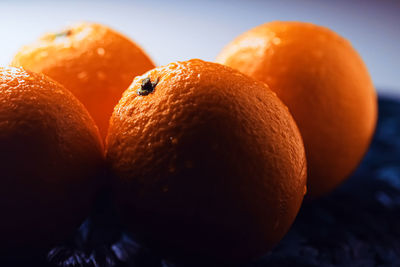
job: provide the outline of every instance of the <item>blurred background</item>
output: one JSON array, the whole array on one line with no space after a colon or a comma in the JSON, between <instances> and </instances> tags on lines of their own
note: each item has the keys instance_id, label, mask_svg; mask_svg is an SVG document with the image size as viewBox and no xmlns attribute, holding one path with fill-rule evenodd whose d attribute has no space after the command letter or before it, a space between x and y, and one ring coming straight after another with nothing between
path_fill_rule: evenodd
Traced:
<instances>
[{"instance_id":1,"label":"blurred background","mask_svg":"<svg viewBox=\"0 0 400 267\"><path fill-rule=\"evenodd\" d=\"M159 66L173 61L197 58L212 61L223 47L239 34L257 25L274 20L295 20L311 22L328 27L350 40L366 62L375 84L381 94L400 95L400 0L368 1L345 1L299 0L263 1L259 0L239 1L208 0L190 1L177 0L127 1L120 0L108 1L79 1L75 0L61 1L0 0L0 65L6 65L21 46L34 40L47 31L57 31L67 25L82 20L104 23L127 35L141 45Z\"/></svg>"}]
</instances>

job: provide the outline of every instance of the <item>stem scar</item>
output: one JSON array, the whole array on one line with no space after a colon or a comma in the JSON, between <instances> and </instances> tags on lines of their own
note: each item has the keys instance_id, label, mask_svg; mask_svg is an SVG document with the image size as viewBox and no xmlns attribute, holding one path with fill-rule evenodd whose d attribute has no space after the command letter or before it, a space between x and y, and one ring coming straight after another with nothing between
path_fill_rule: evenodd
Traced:
<instances>
[{"instance_id":1,"label":"stem scar","mask_svg":"<svg viewBox=\"0 0 400 267\"><path fill-rule=\"evenodd\" d=\"M153 82L150 81L152 80L148 77L144 79L143 78L141 85L141 87L137 90L137 94L141 96L145 96L153 92L154 92L155 88L159 81L159 78L158 78Z\"/></svg>"}]
</instances>

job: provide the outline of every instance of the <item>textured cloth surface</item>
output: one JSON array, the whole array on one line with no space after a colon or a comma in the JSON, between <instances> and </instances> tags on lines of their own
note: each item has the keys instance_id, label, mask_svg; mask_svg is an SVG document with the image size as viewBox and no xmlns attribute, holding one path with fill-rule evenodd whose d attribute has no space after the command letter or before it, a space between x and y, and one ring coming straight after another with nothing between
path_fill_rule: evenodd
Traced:
<instances>
[{"instance_id":1,"label":"textured cloth surface","mask_svg":"<svg viewBox=\"0 0 400 267\"><path fill-rule=\"evenodd\" d=\"M330 195L312 202L304 203L294 225L282 241L270 252L262 258L242 267L276 266L400 266L400 100L379 97L379 118L377 130L370 149L357 171L346 182ZM34 256L28 259L26 255L7 255L8 259L0 258L0 266L59 266L70 267L74 266L129 267L137 266L178 267L172 263L167 263L150 251L142 248L123 233L109 204L107 196L100 200L94 213L81 227L73 239L51 250L46 257Z\"/></svg>"}]
</instances>

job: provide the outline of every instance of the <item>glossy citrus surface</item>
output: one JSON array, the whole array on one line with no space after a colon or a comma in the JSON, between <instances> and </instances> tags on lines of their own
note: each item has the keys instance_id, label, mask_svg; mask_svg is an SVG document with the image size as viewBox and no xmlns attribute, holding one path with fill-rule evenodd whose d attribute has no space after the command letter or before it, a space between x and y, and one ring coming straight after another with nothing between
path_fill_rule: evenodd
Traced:
<instances>
[{"instance_id":1,"label":"glossy citrus surface","mask_svg":"<svg viewBox=\"0 0 400 267\"><path fill-rule=\"evenodd\" d=\"M41 74L34 74L18 68L0 68L0 209L1 213L0 228L0 248L3 254L9 249L19 253L23 249L33 250L41 248L48 248L72 234L89 212L97 189L104 159L100 136L97 128L83 105L65 88Z\"/></svg>"},{"instance_id":2,"label":"glossy citrus surface","mask_svg":"<svg viewBox=\"0 0 400 267\"><path fill-rule=\"evenodd\" d=\"M62 84L74 94L86 107L98 126L101 134L104 139L108 126L108 122L114 107L135 76L142 74L155 66L140 47L122 35L103 25L91 23L82 23L57 33L48 33L35 42L22 48L15 56L12 65L21 66L28 70L36 72L42 72Z\"/></svg>"},{"instance_id":3,"label":"glossy citrus surface","mask_svg":"<svg viewBox=\"0 0 400 267\"><path fill-rule=\"evenodd\" d=\"M106 144L106 156L114 172L114 193L118 210L124 222L135 236L165 256L177 260L194 259L230 262L244 261L260 256L278 242L288 230L298 211L305 193L306 175L306 163L302 140L295 123L287 109L267 86L223 65L196 60L178 62L154 69L136 78L116 107L112 116Z\"/></svg>"},{"instance_id":4,"label":"glossy citrus surface","mask_svg":"<svg viewBox=\"0 0 400 267\"><path fill-rule=\"evenodd\" d=\"M268 84L288 107L298 125L305 144L308 166L308 195L312 197L320 196L331 191L350 175L357 166L367 149L374 131L377 117L377 100L373 84L365 65L360 57L348 41L329 29L308 23L294 22L281 22L277 21L259 26L243 34L227 45L217 58L217 62L227 65Z\"/></svg>"}]
</instances>

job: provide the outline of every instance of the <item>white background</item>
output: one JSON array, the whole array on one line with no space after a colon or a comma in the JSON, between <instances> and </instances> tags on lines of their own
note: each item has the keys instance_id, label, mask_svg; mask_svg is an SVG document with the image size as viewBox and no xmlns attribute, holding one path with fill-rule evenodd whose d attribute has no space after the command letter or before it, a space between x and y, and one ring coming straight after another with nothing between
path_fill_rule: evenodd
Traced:
<instances>
[{"instance_id":1,"label":"white background","mask_svg":"<svg viewBox=\"0 0 400 267\"><path fill-rule=\"evenodd\" d=\"M6 65L21 45L31 42L47 31L56 31L69 24L79 21L90 21L104 23L127 35L141 45L159 66L173 61L197 58L212 61L222 48L226 44L239 34L262 23L274 20L295 20L311 22L329 27L350 40L366 62L379 93L400 93L400 1L347 1L343 0L337 1L318 0L282 1L213 1L209 0L187 1L172 0L166 1L73 1L29 1L25 0L9 1L0 1L0 65Z\"/></svg>"}]
</instances>

